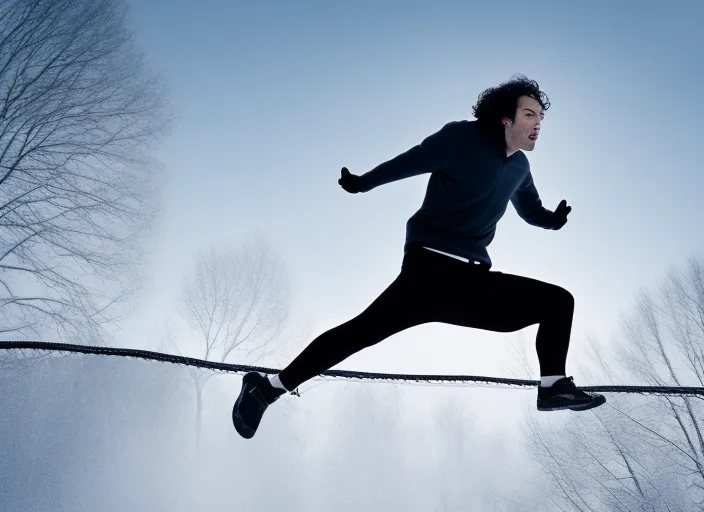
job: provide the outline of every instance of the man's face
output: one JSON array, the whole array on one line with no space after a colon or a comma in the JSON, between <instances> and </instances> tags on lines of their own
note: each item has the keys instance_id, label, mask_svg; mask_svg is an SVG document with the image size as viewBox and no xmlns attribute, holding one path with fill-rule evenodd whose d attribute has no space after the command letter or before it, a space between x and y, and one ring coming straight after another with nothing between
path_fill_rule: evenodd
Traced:
<instances>
[{"instance_id":1,"label":"man's face","mask_svg":"<svg viewBox=\"0 0 704 512\"><path fill-rule=\"evenodd\" d=\"M527 96L523 96L519 98L514 122L507 118L503 119L505 127L506 140L507 148L510 153L520 150L532 151L534 149L544 115L540 103L534 98Z\"/></svg>"}]
</instances>

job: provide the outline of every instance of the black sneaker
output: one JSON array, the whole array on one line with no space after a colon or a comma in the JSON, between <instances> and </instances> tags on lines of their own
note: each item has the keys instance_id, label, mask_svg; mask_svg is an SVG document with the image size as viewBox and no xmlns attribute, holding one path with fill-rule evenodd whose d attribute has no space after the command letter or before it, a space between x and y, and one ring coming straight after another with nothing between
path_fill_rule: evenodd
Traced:
<instances>
[{"instance_id":1,"label":"black sneaker","mask_svg":"<svg viewBox=\"0 0 704 512\"><path fill-rule=\"evenodd\" d=\"M552 386L546 387L538 386L537 409L540 411L568 410L582 411L597 407L605 403L606 399L603 395L588 393L578 389L573 382L573 377L564 377L556 381Z\"/></svg>"},{"instance_id":2,"label":"black sneaker","mask_svg":"<svg viewBox=\"0 0 704 512\"><path fill-rule=\"evenodd\" d=\"M252 438L255 434L265 410L281 396L287 391L272 386L267 377L257 372L249 372L243 378L241 391L233 407L232 418L234 426L237 431L243 438L248 439Z\"/></svg>"}]
</instances>

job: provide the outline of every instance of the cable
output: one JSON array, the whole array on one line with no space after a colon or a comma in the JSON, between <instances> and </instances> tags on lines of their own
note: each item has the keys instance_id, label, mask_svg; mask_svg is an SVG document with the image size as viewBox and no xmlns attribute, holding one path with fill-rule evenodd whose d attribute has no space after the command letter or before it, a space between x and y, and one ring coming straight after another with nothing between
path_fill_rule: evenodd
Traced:
<instances>
[{"instance_id":1,"label":"cable","mask_svg":"<svg viewBox=\"0 0 704 512\"><path fill-rule=\"evenodd\" d=\"M276 374L281 370L263 367L216 362L144 350L31 341L0 341L0 350L13 350L26 349L56 352L68 352L138 358L236 373L259 372L265 374ZM534 387L539 386L539 381L478 376L451 375L396 374L343 370L329 370L322 373L319 377L337 377L361 380L401 381L430 383L435 382L481 382L511 386ZM704 398L704 387L621 386L582 386L579 388L587 391L621 393L641 393L661 395L700 395Z\"/></svg>"}]
</instances>

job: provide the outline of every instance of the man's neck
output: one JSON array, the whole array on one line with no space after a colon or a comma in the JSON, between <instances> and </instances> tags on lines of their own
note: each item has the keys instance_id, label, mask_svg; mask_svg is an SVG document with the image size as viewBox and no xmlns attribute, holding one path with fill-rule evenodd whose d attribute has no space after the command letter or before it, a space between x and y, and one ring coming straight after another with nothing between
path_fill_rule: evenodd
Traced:
<instances>
[{"instance_id":1,"label":"man's neck","mask_svg":"<svg viewBox=\"0 0 704 512\"><path fill-rule=\"evenodd\" d=\"M509 157L520 149L517 148L512 148L510 145L506 144L506 156Z\"/></svg>"},{"instance_id":2,"label":"man's neck","mask_svg":"<svg viewBox=\"0 0 704 512\"><path fill-rule=\"evenodd\" d=\"M506 149L506 156L509 157L513 154L518 151L518 148L513 147L511 142L508 137L506 133L504 133L504 141Z\"/></svg>"}]
</instances>

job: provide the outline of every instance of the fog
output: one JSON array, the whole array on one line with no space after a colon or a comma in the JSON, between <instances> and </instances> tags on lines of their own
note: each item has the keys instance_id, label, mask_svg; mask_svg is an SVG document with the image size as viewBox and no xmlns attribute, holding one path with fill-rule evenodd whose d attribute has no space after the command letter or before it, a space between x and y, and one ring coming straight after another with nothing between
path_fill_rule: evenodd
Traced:
<instances>
[{"instance_id":1,"label":"fog","mask_svg":"<svg viewBox=\"0 0 704 512\"><path fill-rule=\"evenodd\" d=\"M270 408L255 439L244 440L235 433L229 416L242 376L220 372L205 387L201 445L196 447L194 389L184 366L128 358L75 354L19 360L5 352L3 359L0 435L2 442L0 510L7 511L136 511L159 510L187 511L207 509L316 511L331 510L501 510L502 503L529 503L538 469L522 450L515 426L534 404L533 390L463 385L428 385L319 379L299 396L287 395ZM491 394L496 407L474 408L478 394Z\"/></svg>"}]
</instances>

